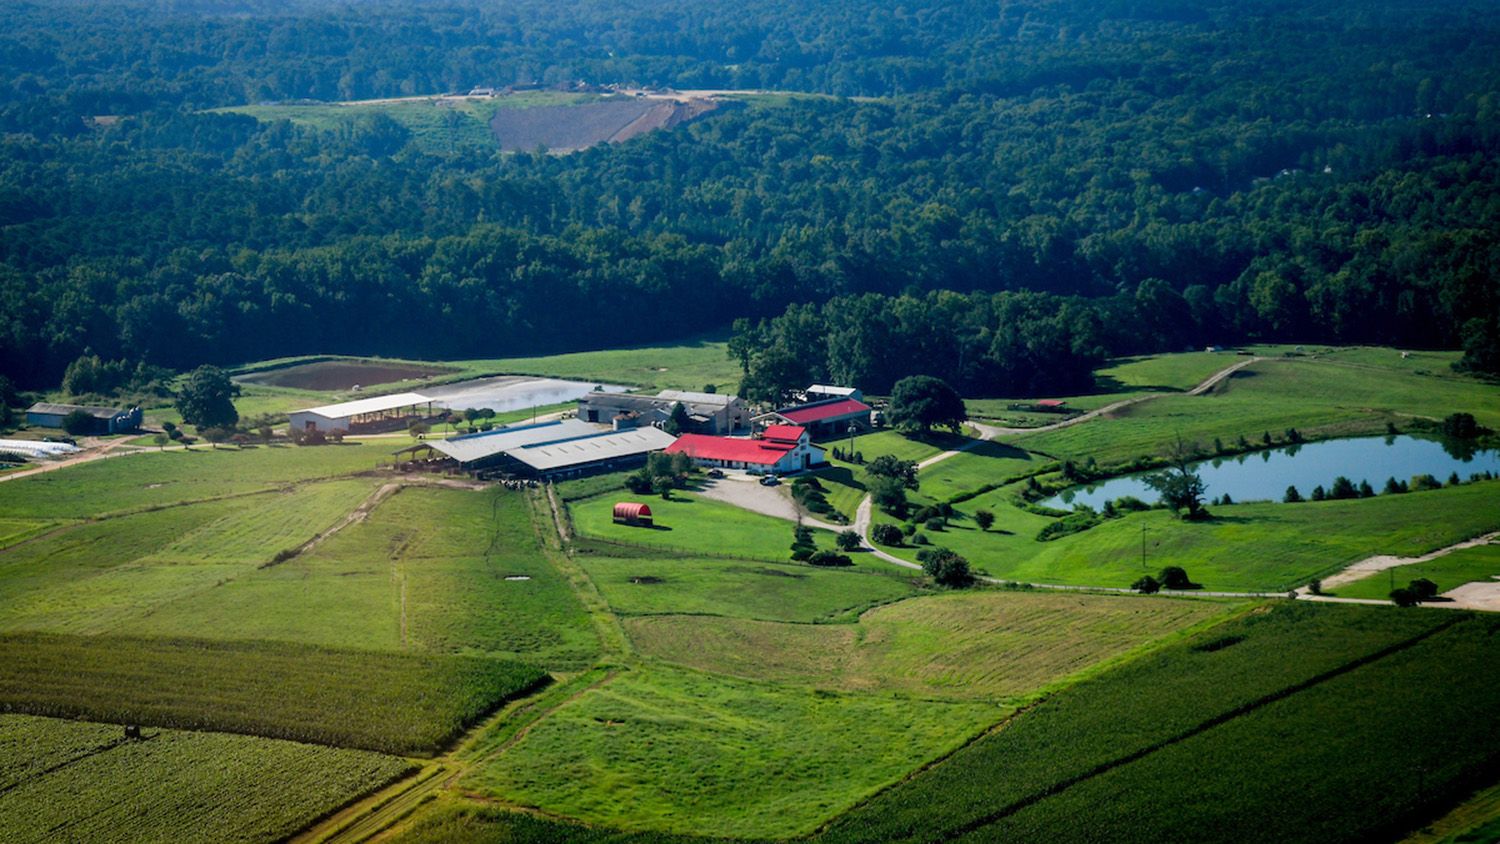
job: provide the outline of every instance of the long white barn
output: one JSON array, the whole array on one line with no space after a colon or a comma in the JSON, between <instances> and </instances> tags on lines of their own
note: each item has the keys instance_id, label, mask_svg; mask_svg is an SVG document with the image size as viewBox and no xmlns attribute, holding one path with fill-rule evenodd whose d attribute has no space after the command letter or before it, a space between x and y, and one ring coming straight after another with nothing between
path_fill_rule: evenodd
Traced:
<instances>
[{"instance_id":1,"label":"long white barn","mask_svg":"<svg viewBox=\"0 0 1500 844\"><path fill-rule=\"evenodd\" d=\"M363 427L372 428L391 425L407 419L431 417L435 400L419 393L406 392L369 398L295 411L289 414L289 430L295 431L331 433L336 431L346 433Z\"/></svg>"}]
</instances>

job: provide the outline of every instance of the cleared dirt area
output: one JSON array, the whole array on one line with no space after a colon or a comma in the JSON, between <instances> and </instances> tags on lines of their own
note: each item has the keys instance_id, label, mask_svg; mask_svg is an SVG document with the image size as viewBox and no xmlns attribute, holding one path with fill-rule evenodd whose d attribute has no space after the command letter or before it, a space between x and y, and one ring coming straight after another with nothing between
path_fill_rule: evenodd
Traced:
<instances>
[{"instance_id":1,"label":"cleared dirt area","mask_svg":"<svg viewBox=\"0 0 1500 844\"><path fill-rule=\"evenodd\" d=\"M539 106L521 109L499 109L490 122L491 131L504 151L530 151L542 147L552 152L566 152L584 149L600 143L625 141L654 130L676 126L714 110L718 106L714 101L697 99L684 102L643 97L619 97L575 105Z\"/></svg>"},{"instance_id":2,"label":"cleared dirt area","mask_svg":"<svg viewBox=\"0 0 1500 844\"><path fill-rule=\"evenodd\" d=\"M387 363L374 361L336 360L303 364L237 376L235 380L243 383L311 390L346 390L356 386L369 386L456 372L457 370L445 367Z\"/></svg>"}]
</instances>

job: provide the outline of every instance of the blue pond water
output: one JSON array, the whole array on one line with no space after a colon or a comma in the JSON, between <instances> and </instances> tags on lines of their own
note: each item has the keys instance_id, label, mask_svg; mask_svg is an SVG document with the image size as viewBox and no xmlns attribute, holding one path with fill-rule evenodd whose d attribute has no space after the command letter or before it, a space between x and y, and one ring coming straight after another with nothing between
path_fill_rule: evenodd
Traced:
<instances>
[{"instance_id":1,"label":"blue pond water","mask_svg":"<svg viewBox=\"0 0 1500 844\"><path fill-rule=\"evenodd\" d=\"M1474 473L1489 471L1500 473L1500 451L1466 449L1463 445L1402 435L1322 441L1203 461L1193 465L1207 487L1207 498L1228 494L1235 501L1281 501L1288 486L1296 486L1305 499L1318 484L1328 489L1336 477L1343 475L1356 484L1366 480L1379 492L1388 478L1407 480L1418 474L1431 474L1444 483L1454 471L1465 481ZM1095 484L1076 486L1042 502L1044 506L1066 510L1082 503L1100 509L1106 501L1129 495L1154 503L1159 496L1142 481L1145 473L1115 478Z\"/></svg>"}]
</instances>

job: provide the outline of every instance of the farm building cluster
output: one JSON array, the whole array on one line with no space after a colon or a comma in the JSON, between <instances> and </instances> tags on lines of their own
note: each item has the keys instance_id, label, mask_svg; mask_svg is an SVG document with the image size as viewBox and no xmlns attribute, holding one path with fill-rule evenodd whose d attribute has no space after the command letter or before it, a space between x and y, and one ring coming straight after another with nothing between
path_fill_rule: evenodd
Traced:
<instances>
[{"instance_id":1,"label":"farm building cluster","mask_svg":"<svg viewBox=\"0 0 1500 844\"><path fill-rule=\"evenodd\" d=\"M756 415L741 397L716 393L666 390L653 395L594 392L580 398L571 418L516 425L443 439L425 440L396 452L398 463L408 469L456 470L475 473L540 478L563 478L642 465L649 453L685 454L698 466L745 471L754 474L787 474L825 465L827 454L812 441L871 429L872 410L857 389L815 385L797 395L797 403ZM380 425L421 416L422 395L407 392L381 400L369 399L293 413L293 425L319 426L347 420L359 425Z\"/></svg>"}]
</instances>

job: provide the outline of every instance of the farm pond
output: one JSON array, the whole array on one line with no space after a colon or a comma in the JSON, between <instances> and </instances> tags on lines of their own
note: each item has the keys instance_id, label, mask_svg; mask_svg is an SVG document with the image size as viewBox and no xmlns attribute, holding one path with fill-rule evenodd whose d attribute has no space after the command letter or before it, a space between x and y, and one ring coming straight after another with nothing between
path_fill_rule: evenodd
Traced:
<instances>
[{"instance_id":1,"label":"farm pond","mask_svg":"<svg viewBox=\"0 0 1500 844\"><path fill-rule=\"evenodd\" d=\"M1206 497L1213 498L1227 494L1235 501L1281 501L1288 486L1295 486L1304 498L1319 484L1327 490L1337 476L1345 476L1357 485L1364 480L1379 491L1388 479L1407 480L1418 474L1430 474L1444 482L1453 472L1466 481L1472 473L1500 472L1500 451L1466 449L1460 444L1400 435L1320 441L1202 461L1191 465L1206 484ZM1160 498L1143 480L1149 473L1139 473L1070 488L1040 503L1044 506L1064 510L1083 504L1098 509L1108 501L1131 495L1151 503Z\"/></svg>"}]
</instances>

